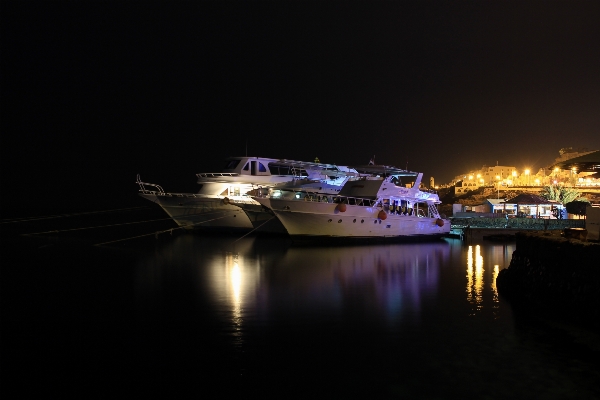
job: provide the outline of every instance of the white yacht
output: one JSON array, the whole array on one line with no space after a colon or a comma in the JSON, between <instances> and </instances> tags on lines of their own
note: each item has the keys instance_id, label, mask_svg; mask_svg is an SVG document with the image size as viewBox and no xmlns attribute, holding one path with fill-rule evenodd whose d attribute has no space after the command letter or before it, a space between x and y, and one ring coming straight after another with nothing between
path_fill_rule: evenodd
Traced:
<instances>
[{"instance_id":1,"label":"white yacht","mask_svg":"<svg viewBox=\"0 0 600 400\"><path fill-rule=\"evenodd\" d=\"M222 172L197 173L199 188L198 193L166 193L160 185L142 182L138 174L137 182L140 187L140 196L160 205L178 225L187 229L201 229L231 231L245 231L253 229L271 218L272 214L265 211L260 204L251 198L248 193L260 194L271 187L288 185L292 187L313 186L339 189L356 172L346 167L327 164L258 157L231 157L226 159L225 167ZM276 219L265 226L265 231L286 232Z\"/></svg>"},{"instance_id":2,"label":"white yacht","mask_svg":"<svg viewBox=\"0 0 600 400\"><path fill-rule=\"evenodd\" d=\"M406 171L391 167L385 167L387 171L379 176L363 177L356 180L347 181L338 195L321 194L302 190L271 190L269 194L252 196L256 201L272 210L293 239L329 238L384 239L428 238L446 236L450 230L450 221L441 217L436 206L441 203L437 194L419 189L423 174ZM411 188L400 185L403 176L417 176Z\"/></svg>"}]
</instances>

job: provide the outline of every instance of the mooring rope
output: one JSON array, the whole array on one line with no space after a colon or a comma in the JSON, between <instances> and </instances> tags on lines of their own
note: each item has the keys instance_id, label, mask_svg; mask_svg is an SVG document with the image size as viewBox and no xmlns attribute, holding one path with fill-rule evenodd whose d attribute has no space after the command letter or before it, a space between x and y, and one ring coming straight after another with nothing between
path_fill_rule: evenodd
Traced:
<instances>
[{"instance_id":1,"label":"mooring rope","mask_svg":"<svg viewBox=\"0 0 600 400\"><path fill-rule=\"evenodd\" d=\"M189 226L182 226L182 227L167 229L169 230L159 231L153 232L148 234L140 235L132 237L106 242L96 244L93 246L99 246L107 244L119 242L133 239L147 236L154 235L159 236L157 235L163 233L171 231L171 234L173 230L182 229L187 227Z\"/></svg>"},{"instance_id":2,"label":"mooring rope","mask_svg":"<svg viewBox=\"0 0 600 400\"><path fill-rule=\"evenodd\" d=\"M129 240L147 236L154 235L158 236L159 234L173 231L179 229L189 228L200 224L217 220L229 217L232 215L227 215L225 216L191 224L183 226L176 228L171 228L166 230L153 232L151 233L137 236L126 238L96 244L93 246L99 246L112 243Z\"/></svg>"},{"instance_id":3,"label":"mooring rope","mask_svg":"<svg viewBox=\"0 0 600 400\"><path fill-rule=\"evenodd\" d=\"M60 230L53 230L49 231L24 234L25 236L30 235L35 235L51 233L55 233L71 231L84 230L100 228L119 226L151 222L168 220L173 218L170 217L166 218L156 219L150 220L140 221L124 223L97 226L77 228L68 229Z\"/></svg>"},{"instance_id":4,"label":"mooring rope","mask_svg":"<svg viewBox=\"0 0 600 400\"><path fill-rule=\"evenodd\" d=\"M239 238L232 242L232 244L235 243L245 237L258 229L276 217L274 216L273 216L267 220L263 223L257 227L253 229L249 232L245 234Z\"/></svg>"},{"instance_id":5,"label":"mooring rope","mask_svg":"<svg viewBox=\"0 0 600 400\"><path fill-rule=\"evenodd\" d=\"M50 219L69 217L93 214L113 212L120 211L128 210L145 209L151 208L149 205L144 207L135 207L106 210L86 212L67 214L62 214L45 216L35 217L13 218L4 219L0 221L0 224L26 222L41 220Z\"/></svg>"},{"instance_id":6,"label":"mooring rope","mask_svg":"<svg viewBox=\"0 0 600 400\"><path fill-rule=\"evenodd\" d=\"M54 230L42 232L23 234L25 236L30 235L34 235L51 233L55 233L71 231L83 230L99 228L118 226L150 222L161 221L172 219L170 216L166 218L157 219L149 220L132 222L117 224L105 225L88 227L76 228L60 230ZM210 215L220 213L218 212L211 213L203 213L203 215ZM205 221L203 222L208 222L213 220Z\"/></svg>"}]
</instances>

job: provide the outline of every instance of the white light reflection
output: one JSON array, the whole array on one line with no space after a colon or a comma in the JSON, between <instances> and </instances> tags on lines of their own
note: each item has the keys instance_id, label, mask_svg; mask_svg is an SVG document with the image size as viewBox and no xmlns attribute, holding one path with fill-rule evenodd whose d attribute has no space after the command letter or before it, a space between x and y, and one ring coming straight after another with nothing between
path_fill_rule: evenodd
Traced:
<instances>
[{"instance_id":1,"label":"white light reflection","mask_svg":"<svg viewBox=\"0 0 600 400\"><path fill-rule=\"evenodd\" d=\"M483 267L483 258L481 255L481 249L480 245L476 245L475 268L475 295L477 306L477 310L480 310L482 308L483 296L483 286L484 288L483 275L484 270Z\"/></svg>"},{"instance_id":2,"label":"white light reflection","mask_svg":"<svg viewBox=\"0 0 600 400\"><path fill-rule=\"evenodd\" d=\"M225 283L227 286L226 292L231 306L232 324L232 334L238 341L237 345L241 345L241 337L243 320L242 313L242 301L241 290L243 283L242 273L239 264L239 254L226 253L225 262Z\"/></svg>"},{"instance_id":3,"label":"white light reflection","mask_svg":"<svg viewBox=\"0 0 600 400\"><path fill-rule=\"evenodd\" d=\"M467 293L467 300L470 304L471 303L473 298L472 297L473 275L473 251L472 246L469 246L467 256L467 287L466 291Z\"/></svg>"},{"instance_id":4,"label":"white light reflection","mask_svg":"<svg viewBox=\"0 0 600 400\"><path fill-rule=\"evenodd\" d=\"M478 244L475 248L475 257L473 257L473 246L469 246L467 256L467 301L471 304L475 305L475 311L480 311L483 306L483 290L484 286L483 273L484 272L483 265L483 258L481 255L481 249ZM473 261L475 261L475 270L473 267Z\"/></svg>"},{"instance_id":5,"label":"white light reflection","mask_svg":"<svg viewBox=\"0 0 600 400\"><path fill-rule=\"evenodd\" d=\"M494 308L498 308L499 307L497 303L499 303L498 293L496 285L496 280L499 273L499 265L495 264L497 265L494 265L494 271L492 283L491 287L492 287L493 296Z\"/></svg>"}]
</instances>

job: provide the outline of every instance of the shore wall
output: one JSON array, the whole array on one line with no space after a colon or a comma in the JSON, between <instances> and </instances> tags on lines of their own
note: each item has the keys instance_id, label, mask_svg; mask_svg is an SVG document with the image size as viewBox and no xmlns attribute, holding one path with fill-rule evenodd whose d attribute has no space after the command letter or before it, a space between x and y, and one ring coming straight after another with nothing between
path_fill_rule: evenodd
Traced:
<instances>
[{"instance_id":1,"label":"shore wall","mask_svg":"<svg viewBox=\"0 0 600 400\"><path fill-rule=\"evenodd\" d=\"M513 254L509 268L500 271L496 282L499 293L517 306L535 309L545 314L572 318L591 324L595 327L600 327L600 244L565 238L558 234L550 232L536 233L525 233L521 232L516 234L516 249Z\"/></svg>"},{"instance_id":2,"label":"shore wall","mask_svg":"<svg viewBox=\"0 0 600 400\"><path fill-rule=\"evenodd\" d=\"M562 230L568 228L585 228L586 219L558 219L524 218L509 218L508 221L505 217L499 218L490 218L478 217L466 218L450 217L452 227L459 228L469 227L486 228L505 228L521 230Z\"/></svg>"}]
</instances>

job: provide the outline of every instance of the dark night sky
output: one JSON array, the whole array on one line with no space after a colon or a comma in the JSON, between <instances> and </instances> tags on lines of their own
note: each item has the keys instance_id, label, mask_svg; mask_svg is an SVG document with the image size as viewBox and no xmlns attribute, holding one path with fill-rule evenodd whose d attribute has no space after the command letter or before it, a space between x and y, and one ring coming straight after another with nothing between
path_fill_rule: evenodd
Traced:
<instances>
[{"instance_id":1,"label":"dark night sky","mask_svg":"<svg viewBox=\"0 0 600 400\"><path fill-rule=\"evenodd\" d=\"M328 162L342 164L364 164L375 154L377 162L417 170L443 184L465 170L496 163L536 169L550 163L564 146L600 148L600 4L596 1L423 1L374 3L368 2L55 2L1 1L1 74L2 112L1 117L2 209L15 204L89 202L100 205L95 187L105 193L106 204L136 204L135 174L170 191L195 191L195 173L220 170L226 156L247 154L269 157Z\"/></svg>"}]
</instances>

